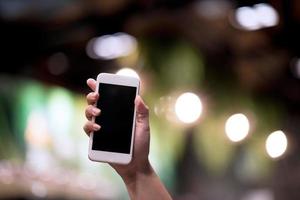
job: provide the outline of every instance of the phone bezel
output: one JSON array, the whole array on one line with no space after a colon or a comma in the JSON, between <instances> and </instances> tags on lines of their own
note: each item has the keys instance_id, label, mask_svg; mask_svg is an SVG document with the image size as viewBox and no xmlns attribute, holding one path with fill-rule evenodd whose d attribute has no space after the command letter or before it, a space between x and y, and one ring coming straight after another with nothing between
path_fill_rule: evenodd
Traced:
<instances>
[{"instance_id":1,"label":"phone bezel","mask_svg":"<svg viewBox=\"0 0 300 200\"><path fill-rule=\"evenodd\" d=\"M93 139L93 131L90 135L89 146L89 151L88 156L90 160L95 161L111 163L126 164L130 163L132 159L133 147L135 131L136 108L134 106L134 112L132 130L131 144L130 149L130 153L128 154L112 152L103 151L95 150L92 149ZM132 77L118 75L114 74L104 73L100 73L97 77L97 81L96 92L98 92L100 82L101 83L105 83L109 84L127 86L136 87L136 95L140 94L139 93L139 87L140 83L139 79ZM94 121L95 119L96 118L91 119Z\"/></svg>"}]
</instances>

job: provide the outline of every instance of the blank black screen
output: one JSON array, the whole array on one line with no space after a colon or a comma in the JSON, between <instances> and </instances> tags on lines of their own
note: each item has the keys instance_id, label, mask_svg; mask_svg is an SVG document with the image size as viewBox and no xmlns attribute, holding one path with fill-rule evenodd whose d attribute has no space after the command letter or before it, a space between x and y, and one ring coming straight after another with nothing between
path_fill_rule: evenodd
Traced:
<instances>
[{"instance_id":1,"label":"blank black screen","mask_svg":"<svg viewBox=\"0 0 300 200\"><path fill-rule=\"evenodd\" d=\"M96 106L102 110L100 116L96 117L95 122L101 126L101 130L94 132L94 136L93 140L92 149L96 150L129 154L130 152L131 141L133 120L134 114L134 102L136 95L136 87L124 86L109 84L100 83L99 88L99 99Z\"/></svg>"}]
</instances>

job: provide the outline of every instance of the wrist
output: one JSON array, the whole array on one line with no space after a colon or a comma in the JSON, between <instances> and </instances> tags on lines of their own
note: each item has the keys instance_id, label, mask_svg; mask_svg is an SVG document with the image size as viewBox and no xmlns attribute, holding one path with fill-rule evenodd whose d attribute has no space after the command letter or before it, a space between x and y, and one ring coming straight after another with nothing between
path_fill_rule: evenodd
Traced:
<instances>
[{"instance_id":1,"label":"wrist","mask_svg":"<svg viewBox=\"0 0 300 200\"><path fill-rule=\"evenodd\" d=\"M139 178L139 177L152 176L154 173L154 171L149 161L147 159L147 161L140 165L137 165L129 169L125 170L120 170L116 169L117 173L121 176L126 185L132 184L136 182Z\"/></svg>"}]
</instances>

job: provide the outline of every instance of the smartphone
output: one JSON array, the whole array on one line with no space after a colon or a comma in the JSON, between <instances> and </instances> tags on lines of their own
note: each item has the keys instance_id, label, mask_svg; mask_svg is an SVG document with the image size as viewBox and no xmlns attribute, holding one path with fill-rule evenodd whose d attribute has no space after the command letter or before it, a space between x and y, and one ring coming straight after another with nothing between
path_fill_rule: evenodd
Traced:
<instances>
[{"instance_id":1,"label":"smartphone","mask_svg":"<svg viewBox=\"0 0 300 200\"><path fill-rule=\"evenodd\" d=\"M103 162L123 164L127 164L131 162L133 151L133 146L135 127L135 119L136 113L134 101L139 92L139 86L140 84L139 79L132 77L117 75L116 74L100 73L97 78L97 86L96 90L99 94L99 99L95 106L102 110L99 116L93 119L96 123L100 125L101 129L90 134L89 151L88 156L90 160Z\"/></svg>"}]
</instances>

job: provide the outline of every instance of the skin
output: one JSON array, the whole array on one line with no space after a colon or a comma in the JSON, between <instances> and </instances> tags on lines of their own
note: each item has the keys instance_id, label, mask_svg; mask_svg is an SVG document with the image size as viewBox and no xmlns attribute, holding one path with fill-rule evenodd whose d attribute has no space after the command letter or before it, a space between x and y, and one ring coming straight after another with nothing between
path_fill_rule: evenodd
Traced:
<instances>
[{"instance_id":1,"label":"skin","mask_svg":"<svg viewBox=\"0 0 300 200\"><path fill-rule=\"evenodd\" d=\"M149 154L150 134L149 121L149 112L148 108L140 96L137 96L135 100L136 112L136 124L134 144L134 149L132 161L128 165L110 164L115 170L122 178L125 184L130 197L133 200L151 200L155 199L162 200L170 200L172 199L168 192L153 169L150 163L148 158ZM89 136L91 132L101 129L101 125L92 122L92 118L101 115L101 110L93 106L99 99L99 94L95 93L96 85L96 81L93 79L87 79L87 85L93 90L86 97L88 105L86 108L85 113L86 117L88 120L84 126L84 130Z\"/></svg>"}]
</instances>

